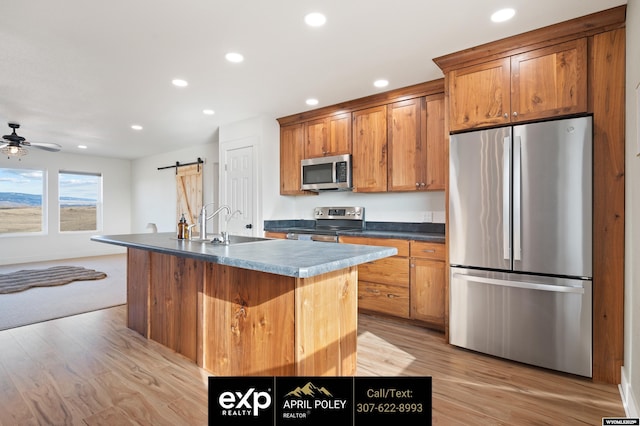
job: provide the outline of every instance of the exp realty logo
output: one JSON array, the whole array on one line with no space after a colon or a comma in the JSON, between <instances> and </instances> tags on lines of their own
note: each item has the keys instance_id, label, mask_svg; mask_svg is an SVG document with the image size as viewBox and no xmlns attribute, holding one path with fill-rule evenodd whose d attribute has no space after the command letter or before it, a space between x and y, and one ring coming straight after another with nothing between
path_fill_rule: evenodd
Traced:
<instances>
[{"instance_id":1,"label":"exp realty logo","mask_svg":"<svg viewBox=\"0 0 640 426\"><path fill-rule=\"evenodd\" d=\"M348 377L337 377L333 378L323 377L279 377L276 381L276 421L278 425L283 424L326 425L332 422L343 425L352 424L352 398L353 380Z\"/></svg>"},{"instance_id":2,"label":"exp realty logo","mask_svg":"<svg viewBox=\"0 0 640 426\"><path fill-rule=\"evenodd\" d=\"M274 425L274 399L273 394L275 386L275 378L271 377L209 377L208 384L209 390L208 395L209 399L208 416L210 425L240 426L249 425Z\"/></svg>"}]
</instances>

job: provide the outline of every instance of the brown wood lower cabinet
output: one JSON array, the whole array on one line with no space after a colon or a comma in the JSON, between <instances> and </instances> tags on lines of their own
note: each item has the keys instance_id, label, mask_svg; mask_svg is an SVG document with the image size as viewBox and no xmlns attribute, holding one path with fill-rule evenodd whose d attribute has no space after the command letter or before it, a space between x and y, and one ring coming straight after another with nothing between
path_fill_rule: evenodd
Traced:
<instances>
[{"instance_id":1,"label":"brown wood lower cabinet","mask_svg":"<svg viewBox=\"0 0 640 426\"><path fill-rule=\"evenodd\" d=\"M445 305L446 301L445 292L446 288L445 245L441 243L437 243L417 241L411 241L410 247L411 305L410 314L412 319L423 321L444 332L445 322Z\"/></svg>"},{"instance_id":2,"label":"brown wood lower cabinet","mask_svg":"<svg viewBox=\"0 0 640 426\"><path fill-rule=\"evenodd\" d=\"M359 265L358 275L358 306L359 310L389 315L400 318L415 320L431 328L443 331L445 324L445 296L446 286L444 244L440 243L398 239L340 236L340 243L345 243L397 247L399 255Z\"/></svg>"},{"instance_id":3,"label":"brown wood lower cabinet","mask_svg":"<svg viewBox=\"0 0 640 426\"><path fill-rule=\"evenodd\" d=\"M286 239L287 233L275 232L270 231L266 231L265 233L265 237L268 238L282 239Z\"/></svg>"}]
</instances>

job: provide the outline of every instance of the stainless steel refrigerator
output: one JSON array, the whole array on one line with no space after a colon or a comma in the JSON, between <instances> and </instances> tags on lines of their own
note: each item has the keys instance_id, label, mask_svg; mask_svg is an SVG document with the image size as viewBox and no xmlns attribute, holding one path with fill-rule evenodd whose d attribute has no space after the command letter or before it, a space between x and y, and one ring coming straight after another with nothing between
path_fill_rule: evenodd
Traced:
<instances>
[{"instance_id":1,"label":"stainless steel refrigerator","mask_svg":"<svg viewBox=\"0 0 640 426\"><path fill-rule=\"evenodd\" d=\"M450 279L450 344L529 364L588 377L592 375L592 119L588 116L454 134L450 139L449 243Z\"/></svg>"}]
</instances>

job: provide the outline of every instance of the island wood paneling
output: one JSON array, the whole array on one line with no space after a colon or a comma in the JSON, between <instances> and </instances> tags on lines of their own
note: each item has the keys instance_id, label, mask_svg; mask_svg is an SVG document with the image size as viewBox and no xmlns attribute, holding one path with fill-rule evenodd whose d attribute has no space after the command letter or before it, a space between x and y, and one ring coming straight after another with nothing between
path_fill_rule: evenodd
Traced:
<instances>
[{"instance_id":1,"label":"island wood paneling","mask_svg":"<svg viewBox=\"0 0 640 426\"><path fill-rule=\"evenodd\" d=\"M297 327L295 331L296 357L296 376L350 376L356 374L357 354L357 266L304 279L296 278L295 299L295 314Z\"/></svg>"},{"instance_id":2,"label":"island wood paneling","mask_svg":"<svg viewBox=\"0 0 640 426\"><path fill-rule=\"evenodd\" d=\"M203 299L203 368L217 375L225 375L284 376L295 375L294 336L294 296L295 278L210 263L207 263Z\"/></svg>"},{"instance_id":3,"label":"island wood paneling","mask_svg":"<svg viewBox=\"0 0 640 426\"><path fill-rule=\"evenodd\" d=\"M150 301L149 324L149 337L154 340L180 353L195 362L197 358L197 343L198 293L202 288L204 266L203 262L188 258L168 255L150 251Z\"/></svg>"},{"instance_id":4,"label":"island wood paneling","mask_svg":"<svg viewBox=\"0 0 640 426\"><path fill-rule=\"evenodd\" d=\"M589 76L590 96L589 102L594 118L594 179L593 184L594 198L593 273L594 277L593 294L593 380L619 384L624 352L624 289L625 153L625 29L620 29L593 36L591 40Z\"/></svg>"},{"instance_id":5,"label":"island wood paneling","mask_svg":"<svg viewBox=\"0 0 640 426\"><path fill-rule=\"evenodd\" d=\"M149 337L148 322L147 320L148 316L149 294L150 276L149 271L150 251L134 249L129 248L127 251L127 264L136 266L127 268L127 326L146 337Z\"/></svg>"}]
</instances>

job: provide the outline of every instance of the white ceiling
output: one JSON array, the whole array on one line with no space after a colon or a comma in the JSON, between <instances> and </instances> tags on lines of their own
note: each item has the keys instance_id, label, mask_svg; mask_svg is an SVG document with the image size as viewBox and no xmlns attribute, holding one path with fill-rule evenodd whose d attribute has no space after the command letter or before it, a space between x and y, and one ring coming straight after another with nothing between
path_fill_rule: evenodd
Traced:
<instances>
[{"instance_id":1,"label":"white ceiling","mask_svg":"<svg viewBox=\"0 0 640 426\"><path fill-rule=\"evenodd\" d=\"M623 4L626 0L269 0L121 0L99 1L73 0L4 0L0 1L0 134L9 134L8 120L21 123L18 133L32 142L52 142L61 144L64 152L132 159L214 141L218 126L261 115L276 118L442 77L432 58ZM509 23L495 24L488 18L493 11L506 6L516 8L517 14ZM308 28L303 21L305 13L318 10L328 17L323 28ZM242 52L246 61L233 65L223 58L228 51ZM170 82L176 77L189 81L187 88L175 88ZM372 83L379 78L389 79L389 87L377 90ZM315 107L306 106L305 99L316 96L321 103ZM216 110L213 116L202 115L204 107ZM131 130L132 123L144 126L142 131ZM78 150L77 144L88 145L88 150Z\"/></svg>"}]
</instances>

